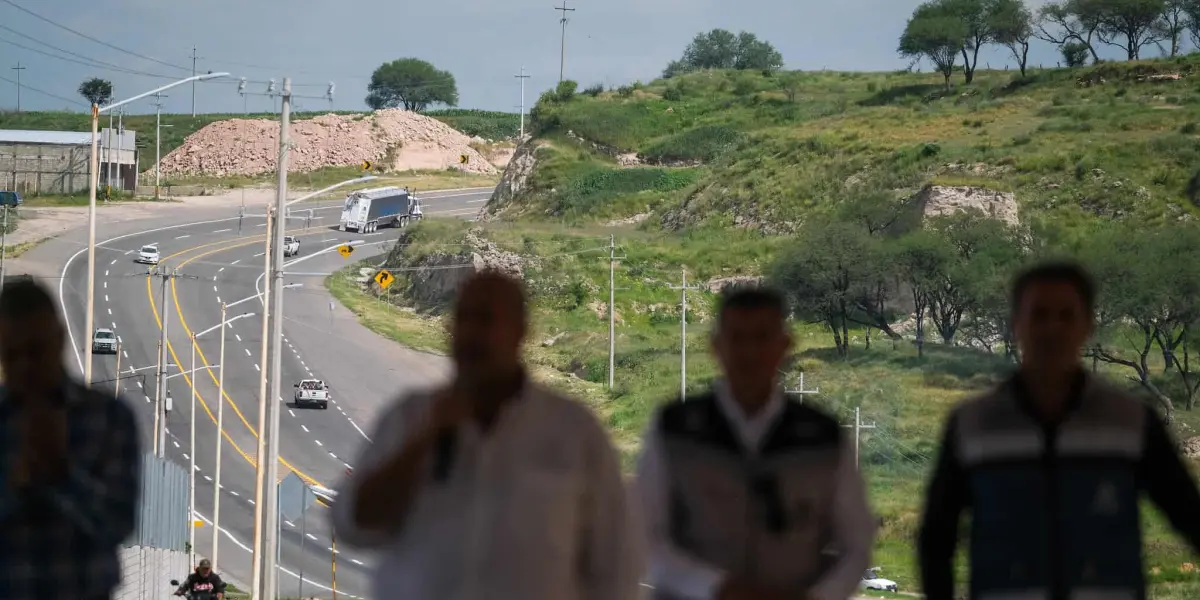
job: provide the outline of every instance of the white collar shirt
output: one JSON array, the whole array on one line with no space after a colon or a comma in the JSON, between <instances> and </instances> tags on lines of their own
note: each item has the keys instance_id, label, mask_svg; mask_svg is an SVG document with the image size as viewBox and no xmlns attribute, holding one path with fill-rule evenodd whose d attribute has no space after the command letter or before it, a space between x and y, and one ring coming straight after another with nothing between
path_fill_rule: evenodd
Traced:
<instances>
[{"instance_id":1,"label":"white collar shirt","mask_svg":"<svg viewBox=\"0 0 1200 600\"><path fill-rule=\"evenodd\" d=\"M727 382L723 379L715 381L713 388L719 409L733 427L739 440L745 449L752 454L757 454L764 439L783 411L785 404L785 399L782 390L775 388L766 404L753 414L748 414L735 398Z\"/></svg>"},{"instance_id":2,"label":"white collar shirt","mask_svg":"<svg viewBox=\"0 0 1200 600\"><path fill-rule=\"evenodd\" d=\"M403 598L407 600L628 600L636 597L643 570L639 526L620 474L618 457L602 426L586 407L531 383L502 411L488 434L472 423L456 429L454 449L441 478L435 477L433 456L426 459L424 484L416 493L401 531L387 536L355 528L351 512L356 494L354 479L348 480L334 509L334 523L340 540L377 551L372 580L372 598ZM365 474L402 447L406 433L421 425L433 399L428 393L402 401L383 416L355 471Z\"/></svg>"}]
</instances>

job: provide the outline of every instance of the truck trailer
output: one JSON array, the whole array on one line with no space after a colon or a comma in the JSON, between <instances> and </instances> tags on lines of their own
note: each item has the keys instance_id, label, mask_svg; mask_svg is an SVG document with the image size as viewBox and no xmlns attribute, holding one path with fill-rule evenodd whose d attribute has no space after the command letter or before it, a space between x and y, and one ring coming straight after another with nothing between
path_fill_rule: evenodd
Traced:
<instances>
[{"instance_id":1,"label":"truck trailer","mask_svg":"<svg viewBox=\"0 0 1200 600\"><path fill-rule=\"evenodd\" d=\"M411 221L421 220L422 214L419 198L406 188L384 187L353 192L346 197L339 225L339 231L351 231L363 233L371 233L382 227L404 227Z\"/></svg>"}]
</instances>

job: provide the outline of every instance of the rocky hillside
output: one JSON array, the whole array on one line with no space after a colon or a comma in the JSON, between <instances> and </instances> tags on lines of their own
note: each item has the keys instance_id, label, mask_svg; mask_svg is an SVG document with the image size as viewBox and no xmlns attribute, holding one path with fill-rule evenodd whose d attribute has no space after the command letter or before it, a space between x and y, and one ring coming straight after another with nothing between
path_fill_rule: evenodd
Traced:
<instances>
[{"instance_id":1,"label":"rocky hillside","mask_svg":"<svg viewBox=\"0 0 1200 600\"><path fill-rule=\"evenodd\" d=\"M1188 186L1200 164L1200 56L1169 60L1105 64L1091 68L1033 70L1024 80L1011 71L978 72L974 84L944 92L939 75L916 73L787 73L707 72L588 94L544 94L532 114L536 135L525 159L515 161L489 211L571 222L642 223L647 227L677 230L705 224L725 224L772 234L788 234L813 215L828 211L857 186L885 188L936 214L942 205L975 207L1012 223L1019 214L1074 223L1097 217L1129 217L1153 222L1189 218L1200 199Z\"/></svg>"}]
</instances>

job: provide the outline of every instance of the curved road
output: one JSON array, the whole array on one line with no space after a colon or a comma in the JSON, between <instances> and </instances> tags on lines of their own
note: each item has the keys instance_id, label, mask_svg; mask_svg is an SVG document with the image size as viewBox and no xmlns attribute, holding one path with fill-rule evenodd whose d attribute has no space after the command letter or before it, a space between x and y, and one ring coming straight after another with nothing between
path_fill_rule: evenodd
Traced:
<instances>
[{"instance_id":1,"label":"curved road","mask_svg":"<svg viewBox=\"0 0 1200 600\"><path fill-rule=\"evenodd\" d=\"M94 356L93 385L116 386L119 361L121 394L138 408L149 449L153 435L154 365L165 308L168 361L175 364L167 383L174 408L168 418L167 456L187 467L193 383L196 395L196 512L207 525L196 530L197 553L210 557L218 393L219 328L196 339L195 364L202 368L189 376L193 348L191 335L220 323L221 305L252 297L261 291L265 244L265 220L248 217L234 217L180 225L163 225L108 239L97 237L95 326L113 328L121 342L119 356ZM386 251L400 232L390 229L367 235L338 232L319 223L336 223L341 204L311 203L317 217L310 228L289 228L301 241L301 254L285 263L286 283L301 283L300 288L284 290L283 390L280 441L281 476L291 469L307 480L330 488L344 476L378 410L405 387L425 384L444 373L445 365L437 358L398 350L395 345L367 333L323 290L323 276L347 264L333 249L346 240L364 240L353 256L356 261ZM224 440L222 458L220 570L237 582L249 583L254 507L254 467L262 337L262 303L253 299L229 309L228 317L254 312L226 327ZM303 520L284 520L280 548L280 594L300 595L300 573L303 577L303 595L331 596L334 550L325 507L314 505ZM81 370L83 346L91 341L84 329L85 286L65 283L86 281L86 257L81 250L66 261L59 289L71 343ZM427 216L472 218L490 194L490 188L424 193ZM366 593L368 556L336 549L336 575L338 596L360 597ZM290 406L291 384L309 376L329 381L333 399L329 410L300 410ZM131 262L139 246L153 243L159 245L162 268L177 268L182 276L166 281L146 276L147 267Z\"/></svg>"}]
</instances>

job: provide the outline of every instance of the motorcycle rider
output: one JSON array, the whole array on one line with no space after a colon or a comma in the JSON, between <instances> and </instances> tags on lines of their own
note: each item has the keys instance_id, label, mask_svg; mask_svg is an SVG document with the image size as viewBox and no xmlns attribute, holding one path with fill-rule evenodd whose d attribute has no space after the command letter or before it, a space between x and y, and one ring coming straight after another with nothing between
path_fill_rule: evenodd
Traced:
<instances>
[{"instance_id":1,"label":"motorcycle rider","mask_svg":"<svg viewBox=\"0 0 1200 600\"><path fill-rule=\"evenodd\" d=\"M180 596L189 596L195 600L210 599L223 600L226 585L217 574L212 571L210 559L202 559L196 568L194 573L190 574L173 595Z\"/></svg>"}]
</instances>

